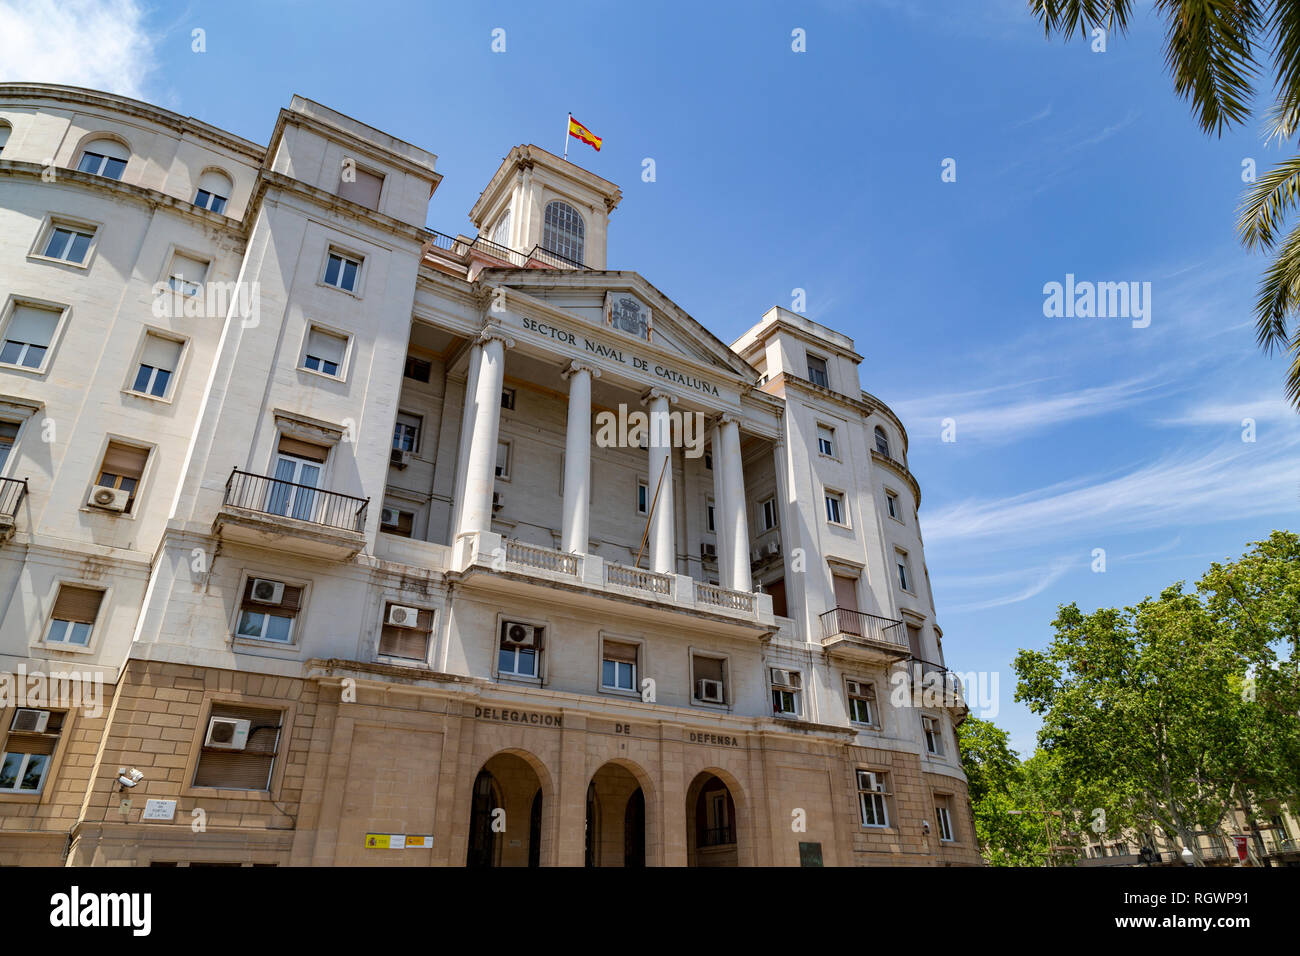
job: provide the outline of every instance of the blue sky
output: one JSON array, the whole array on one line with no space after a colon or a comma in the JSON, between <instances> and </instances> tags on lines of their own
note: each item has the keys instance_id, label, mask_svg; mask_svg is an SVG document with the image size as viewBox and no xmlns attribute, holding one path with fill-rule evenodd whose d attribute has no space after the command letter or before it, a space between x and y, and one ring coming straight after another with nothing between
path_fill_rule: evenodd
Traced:
<instances>
[{"instance_id":1,"label":"blue sky","mask_svg":"<svg viewBox=\"0 0 1300 956\"><path fill-rule=\"evenodd\" d=\"M1294 527L1300 492L1300 418L1281 402L1284 361L1257 352L1250 310L1262 259L1244 253L1233 236L1245 157L1262 171L1280 156L1255 125L1215 140L1203 136L1163 70L1163 29L1144 5L1128 37L1109 37L1104 54L1084 42L1047 41L1020 0L866 0L804 4L454 3L60 3L0 0L0 78L79 83L138 96L265 143L278 112L298 92L437 153L444 181L431 205L428 226L447 233L473 232L465 214L508 148L528 141L559 152L568 110L606 141L599 155L574 140L570 158L622 186L625 198L611 221L609 264L642 273L724 340L733 338L802 287L811 318L852 335L863 356L862 385L896 409L911 432L910 464L923 487L922 528L950 668L999 674L999 716L1023 754L1032 750L1037 720L1013 700L1015 649L1045 644L1057 604L1126 605L1239 552L1275 527ZM1125 318L1045 318L1043 285L1069 275L1081 280L1151 282L1151 326L1137 329ZM657 182L641 182L643 158L656 160ZM1106 573L1091 571L1093 548L1106 549ZM492 29L505 29L506 53L491 52ZM1242 418L1256 419L1256 442L1242 442ZM206 30L206 53L191 51L192 29ZM942 419L956 420L956 442L941 442ZM943 159L956 159L957 181L941 182ZM791 51L793 29L806 30L806 53Z\"/></svg>"}]
</instances>

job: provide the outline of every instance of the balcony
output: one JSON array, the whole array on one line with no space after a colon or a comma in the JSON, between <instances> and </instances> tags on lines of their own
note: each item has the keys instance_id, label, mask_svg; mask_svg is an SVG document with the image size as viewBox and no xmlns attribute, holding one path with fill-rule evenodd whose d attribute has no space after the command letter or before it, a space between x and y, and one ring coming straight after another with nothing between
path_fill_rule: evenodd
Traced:
<instances>
[{"instance_id":1,"label":"balcony","mask_svg":"<svg viewBox=\"0 0 1300 956\"><path fill-rule=\"evenodd\" d=\"M914 657L910 666L913 677L914 685L919 687L924 706L938 706L948 711L956 723L960 723L969 713L969 708L965 700L962 681L958 676L941 665Z\"/></svg>"},{"instance_id":2,"label":"balcony","mask_svg":"<svg viewBox=\"0 0 1300 956\"><path fill-rule=\"evenodd\" d=\"M15 531L18 510L27 491L27 479L0 478L0 543L9 540Z\"/></svg>"},{"instance_id":3,"label":"balcony","mask_svg":"<svg viewBox=\"0 0 1300 956\"><path fill-rule=\"evenodd\" d=\"M713 630L748 636L771 634L779 627L772 613L770 595L736 591L699 582L686 575L662 573L605 561L599 555L568 553L521 541L505 539L496 533L480 532L461 536L453 548L450 561L451 573L462 577L469 584L532 599L556 599L554 591L567 592L563 599L569 605L587 607L609 615L612 601L620 605L614 612L622 619L634 619L670 626L681 626L684 614L698 619Z\"/></svg>"},{"instance_id":4,"label":"balcony","mask_svg":"<svg viewBox=\"0 0 1300 956\"><path fill-rule=\"evenodd\" d=\"M369 500L234 469L227 482L222 506L214 523L214 532L226 539L318 557L343 560L357 554L366 544L365 525Z\"/></svg>"},{"instance_id":5,"label":"balcony","mask_svg":"<svg viewBox=\"0 0 1300 956\"><path fill-rule=\"evenodd\" d=\"M534 246L530 252L520 252L499 244L480 236L472 240L465 237L454 237L431 230L433 238L430 248L437 249L463 259L476 258L490 261L484 263L489 267L498 267L497 263L516 268L587 270L585 265L539 245Z\"/></svg>"},{"instance_id":6,"label":"balcony","mask_svg":"<svg viewBox=\"0 0 1300 956\"><path fill-rule=\"evenodd\" d=\"M903 622L845 608L837 607L820 615L823 634L822 644L829 655L837 656L856 663L887 664L907 659L912 655L904 637Z\"/></svg>"}]
</instances>

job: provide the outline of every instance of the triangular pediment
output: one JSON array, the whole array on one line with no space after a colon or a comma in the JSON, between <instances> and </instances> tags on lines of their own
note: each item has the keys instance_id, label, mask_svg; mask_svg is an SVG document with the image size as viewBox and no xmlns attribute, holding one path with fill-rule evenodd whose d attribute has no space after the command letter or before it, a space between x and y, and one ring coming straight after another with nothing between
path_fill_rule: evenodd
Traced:
<instances>
[{"instance_id":1,"label":"triangular pediment","mask_svg":"<svg viewBox=\"0 0 1300 956\"><path fill-rule=\"evenodd\" d=\"M557 272L549 270L485 270L483 278L543 302L549 307L563 312L588 325L634 342L645 341L694 361L730 372L746 383L757 377L757 371L697 321L636 272Z\"/></svg>"}]
</instances>

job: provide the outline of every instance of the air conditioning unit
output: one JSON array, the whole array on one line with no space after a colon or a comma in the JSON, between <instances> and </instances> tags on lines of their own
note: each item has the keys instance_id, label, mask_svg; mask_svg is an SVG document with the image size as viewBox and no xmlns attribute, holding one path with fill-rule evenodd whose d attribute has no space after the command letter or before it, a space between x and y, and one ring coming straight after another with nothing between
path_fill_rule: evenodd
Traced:
<instances>
[{"instance_id":1,"label":"air conditioning unit","mask_svg":"<svg viewBox=\"0 0 1300 956\"><path fill-rule=\"evenodd\" d=\"M883 782L876 773L867 771L859 771L859 787L866 790L884 793L885 788Z\"/></svg>"},{"instance_id":2,"label":"air conditioning unit","mask_svg":"<svg viewBox=\"0 0 1300 956\"><path fill-rule=\"evenodd\" d=\"M767 542L763 549L765 554L773 557L781 555L781 545L779 540L772 540Z\"/></svg>"},{"instance_id":3,"label":"air conditioning unit","mask_svg":"<svg viewBox=\"0 0 1300 956\"><path fill-rule=\"evenodd\" d=\"M50 715L50 711L26 708L18 708L15 713L11 726L11 731L22 732L41 733L45 732Z\"/></svg>"},{"instance_id":4,"label":"air conditioning unit","mask_svg":"<svg viewBox=\"0 0 1300 956\"><path fill-rule=\"evenodd\" d=\"M410 462L413 454L409 451L394 448L391 452L390 462L393 466L401 469L406 467Z\"/></svg>"},{"instance_id":5,"label":"air conditioning unit","mask_svg":"<svg viewBox=\"0 0 1300 956\"><path fill-rule=\"evenodd\" d=\"M493 492L492 506L494 511L500 511L504 506L505 503L504 492Z\"/></svg>"},{"instance_id":6,"label":"air conditioning unit","mask_svg":"<svg viewBox=\"0 0 1300 956\"><path fill-rule=\"evenodd\" d=\"M874 693L871 684L853 680L846 681L848 692L851 696L866 698L872 698Z\"/></svg>"},{"instance_id":7,"label":"air conditioning unit","mask_svg":"<svg viewBox=\"0 0 1300 956\"><path fill-rule=\"evenodd\" d=\"M507 622L504 626L504 632L503 639L506 644L514 646L530 646L534 644L536 627L529 625L512 622Z\"/></svg>"},{"instance_id":8,"label":"air conditioning unit","mask_svg":"<svg viewBox=\"0 0 1300 956\"><path fill-rule=\"evenodd\" d=\"M405 628L417 628L419 613L417 608L392 604L389 609L387 623L393 626Z\"/></svg>"},{"instance_id":9,"label":"air conditioning unit","mask_svg":"<svg viewBox=\"0 0 1300 956\"><path fill-rule=\"evenodd\" d=\"M245 749L250 728L250 721L246 719L211 717L204 745L211 748L241 751Z\"/></svg>"},{"instance_id":10,"label":"air conditioning unit","mask_svg":"<svg viewBox=\"0 0 1300 956\"><path fill-rule=\"evenodd\" d=\"M801 688L801 675L797 672L793 672L785 669L771 668L770 670L771 678L772 685L796 690Z\"/></svg>"},{"instance_id":11,"label":"air conditioning unit","mask_svg":"<svg viewBox=\"0 0 1300 956\"><path fill-rule=\"evenodd\" d=\"M696 698L703 701L722 703L723 699L723 686L722 681L702 678L696 681Z\"/></svg>"},{"instance_id":12,"label":"air conditioning unit","mask_svg":"<svg viewBox=\"0 0 1300 956\"><path fill-rule=\"evenodd\" d=\"M88 501L88 505L108 511L124 512L130 499L130 491L97 485L92 488Z\"/></svg>"},{"instance_id":13,"label":"air conditioning unit","mask_svg":"<svg viewBox=\"0 0 1300 956\"><path fill-rule=\"evenodd\" d=\"M388 527L395 527L399 525L400 519L400 514L398 509L392 508L381 508L381 526Z\"/></svg>"},{"instance_id":14,"label":"air conditioning unit","mask_svg":"<svg viewBox=\"0 0 1300 956\"><path fill-rule=\"evenodd\" d=\"M280 582L264 579L253 579L250 595L251 600L255 602L273 605L278 605L282 603L285 585Z\"/></svg>"},{"instance_id":15,"label":"air conditioning unit","mask_svg":"<svg viewBox=\"0 0 1300 956\"><path fill-rule=\"evenodd\" d=\"M761 549L756 549L751 551L751 564L760 564L763 560L763 554Z\"/></svg>"},{"instance_id":16,"label":"air conditioning unit","mask_svg":"<svg viewBox=\"0 0 1300 956\"><path fill-rule=\"evenodd\" d=\"M706 560L716 560L717 556L717 549L715 544L709 543L701 543L701 557Z\"/></svg>"}]
</instances>

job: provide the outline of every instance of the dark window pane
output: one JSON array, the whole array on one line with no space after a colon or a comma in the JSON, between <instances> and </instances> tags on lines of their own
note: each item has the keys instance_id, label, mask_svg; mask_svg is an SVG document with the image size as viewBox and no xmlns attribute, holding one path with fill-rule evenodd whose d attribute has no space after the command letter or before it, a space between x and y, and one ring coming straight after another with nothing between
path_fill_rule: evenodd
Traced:
<instances>
[{"instance_id":1,"label":"dark window pane","mask_svg":"<svg viewBox=\"0 0 1300 956\"><path fill-rule=\"evenodd\" d=\"M73 237L71 249L67 257L69 261L81 264L84 260L92 238L89 234L76 233Z\"/></svg>"},{"instance_id":2,"label":"dark window pane","mask_svg":"<svg viewBox=\"0 0 1300 956\"><path fill-rule=\"evenodd\" d=\"M159 369L153 385L152 392L153 396L163 396L166 392L171 373L170 371L163 369Z\"/></svg>"},{"instance_id":3,"label":"dark window pane","mask_svg":"<svg viewBox=\"0 0 1300 956\"><path fill-rule=\"evenodd\" d=\"M341 259L337 256L331 255L328 260L327 269L325 276L325 283L332 285L337 285L339 272L341 265Z\"/></svg>"},{"instance_id":4,"label":"dark window pane","mask_svg":"<svg viewBox=\"0 0 1300 956\"><path fill-rule=\"evenodd\" d=\"M133 390L140 392L145 392L149 382L150 376L153 371L153 367L143 364L139 367L133 386Z\"/></svg>"},{"instance_id":5,"label":"dark window pane","mask_svg":"<svg viewBox=\"0 0 1300 956\"><path fill-rule=\"evenodd\" d=\"M27 367L36 368L40 367L47 350L45 347L30 345L23 359L22 364Z\"/></svg>"},{"instance_id":6,"label":"dark window pane","mask_svg":"<svg viewBox=\"0 0 1300 956\"><path fill-rule=\"evenodd\" d=\"M218 196L214 196L210 207L212 211L219 213L223 213L228 199Z\"/></svg>"},{"instance_id":7,"label":"dark window pane","mask_svg":"<svg viewBox=\"0 0 1300 956\"><path fill-rule=\"evenodd\" d=\"M347 260L344 265L343 288L352 292L355 288L355 281L357 269L356 263Z\"/></svg>"}]
</instances>

